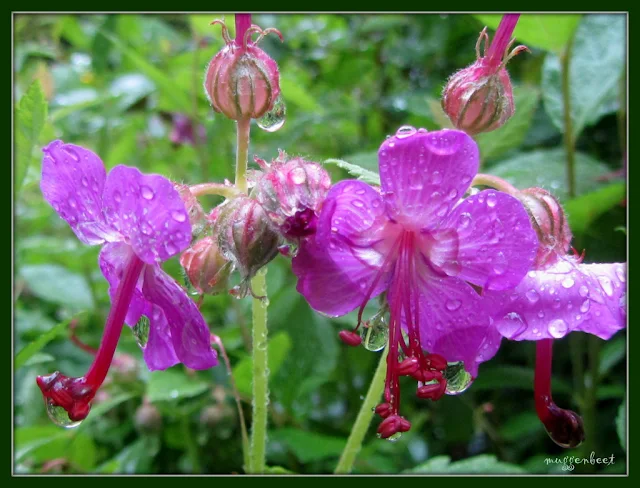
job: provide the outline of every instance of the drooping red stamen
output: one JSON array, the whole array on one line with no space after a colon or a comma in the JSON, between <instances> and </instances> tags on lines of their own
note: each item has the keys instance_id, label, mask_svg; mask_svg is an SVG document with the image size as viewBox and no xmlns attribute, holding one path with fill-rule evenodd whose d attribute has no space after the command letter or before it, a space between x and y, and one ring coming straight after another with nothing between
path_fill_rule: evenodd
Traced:
<instances>
[{"instance_id":1,"label":"drooping red stamen","mask_svg":"<svg viewBox=\"0 0 640 488\"><path fill-rule=\"evenodd\" d=\"M83 420L88 414L90 410L90 404L98 390L104 381L112 361L130 303L139 277L144 267L144 263L132 252L124 270L123 276L118 286L111 310L107 319L101 343L95 357L94 361L85 376L80 378L68 377L58 372L45 376L38 376L36 380L39 387L47 404L56 407L62 407L67 413L70 420L75 422Z\"/></svg>"},{"instance_id":2,"label":"drooping red stamen","mask_svg":"<svg viewBox=\"0 0 640 488\"><path fill-rule=\"evenodd\" d=\"M501 65L506 51L510 44L512 35L521 14L505 14L502 18L500 23L496 31L493 39L486 53L486 62L489 67L496 68Z\"/></svg>"},{"instance_id":3,"label":"drooping red stamen","mask_svg":"<svg viewBox=\"0 0 640 488\"><path fill-rule=\"evenodd\" d=\"M552 440L561 447L568 448L576 447L582 443L585 437L582 419L577 413L570 410L559 408L553 401L551 391L552 351L553 339L545 339L537 342L536 347L536 363L534 387L536 412Z\"/></svg>"}]
</instances>

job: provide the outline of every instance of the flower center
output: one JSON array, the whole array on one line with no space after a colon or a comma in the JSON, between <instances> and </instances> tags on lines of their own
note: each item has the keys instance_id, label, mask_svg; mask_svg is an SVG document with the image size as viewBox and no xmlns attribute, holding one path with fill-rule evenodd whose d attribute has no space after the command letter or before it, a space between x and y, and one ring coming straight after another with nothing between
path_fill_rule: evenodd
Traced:
<instances>
[{"instance_id":1,"label":"flower center","mask_svg":"<svg viewBox=\"0 0 640 488\"><path fill-rule=\"evenodd\" d=\"M294 215L287 218L283 224L282 229L284 235L288 238L300 239L315 234L317 222L317 217L313 210L308 208L304 208L306 209L297 211Z\"/></svg>"}]
</instances>

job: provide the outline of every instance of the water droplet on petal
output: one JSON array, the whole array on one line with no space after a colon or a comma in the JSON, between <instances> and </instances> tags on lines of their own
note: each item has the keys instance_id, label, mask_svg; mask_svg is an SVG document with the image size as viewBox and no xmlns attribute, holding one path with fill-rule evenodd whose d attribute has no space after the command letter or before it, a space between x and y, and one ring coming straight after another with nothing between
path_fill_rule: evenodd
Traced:
<instances>
[{"instance_id":1,"label":"water droplet on petal","mask_svg":"<svg viewBox=\"0 0 640 488\"><path fill-rule=\"evenodd\" d=\"M503 319L500 323L499 328L502 335L510 339L515 339L525 332L527 328L527 323L524 318L515 312L510 312L503 317Z\"/></svg>"},{"instance_id":2,"label":"water droplet on petal","mask_svg":"<svg viewBox=\"0 0 640 488\"><path fill-rule=\"evenodd\" d=\"M417 132L415 128L406 124L398 129L396 133L396 137L399 139L403 139L409 137L413 135Z\"/></svg>"},{"instance_id":3,"label":"water droplet on petal","mask_svg":"<svg viewBox=\"0 0 640 488\"><path fill-rule=\"evenodd\" d=\"M487 196L487 198L486 203L488 207L495 207L495 206L497 203L497 198L495 194L496 193L489 193Z\"/></svg>"},{"instance_id":4,"label":"water droplet on petal","mask_svg":"<svg viewBox=\"0 0 640 488\"><path fill-rule=\"evenodd\" d=\"M615 271L616 275L620 282L624 283L625 281L626 283L626 276L624 267L625 266L620 265L616 266Z\"/></svg>"},{"instance_id":5,"label":"water droplet on petal","mask_svg":"<svg viewBox=\"0 0 640 488\"><path fill-rule=\"evenodd\" d=\"M69 198L68 202L71 208L75 208L77 207L77 203L75 199L73 198Z\"/></svg>"},{"instance_id":6,"label":"water droplet on petal","mask_svg":"<svg viewBox=\"0 0 640 488\"><path fill-rule=\"evenodd\" d=\"M260 118L257 121L257 125L262 129L268 132L274 132L280 129L285 124L286 118L286 106L282 97L283 96L278 96L274 103L273 108Z\"/></svg>"},{"instance_id":7,"label":"water droplet on petal","mask_svg":"<svg viewBox=\"0 0 640 488\"><path fill-rule=\"evenodd\" d=\"M368 322L368 326L361 327L360 334L362 339L362 343L365 348L370 351L375 352L382 350L386 346L388 339L388 326L383 313L379 312Z\"/></svg>"},{"instance_id":8,"label":"water droplet on petal","mask_svg":"<svg viewBox=\"0 0 640 488\"><path fill-rule=\"evenodd\" d=\"M432 175L431 180L432 183L437 185L442 183L443 178L442 177L441 173L439 171L435 171Z\"/></svg>"},{"instance_id":9,"label":"water droplet on petal","mask_svg":"<svg viewBox=\"0 0 640 488\"><path fill-rule=\"evenodd\" d=\"M171 242L167 242L164 247L165 247L166 252L170 255L174 255L174 254L178 253L179 249Z\"/></svg>"},{"instance_id":10,"label":"water droplet on petal","mask_svg":"<svg viewBox=\"0 0 640 488\"><path fill-rule=\"evenodd\" d=\"M458 194L457 190L453 189L449 192L448 198L449 196L449 199L454 199L456 198Z\"/></svg>"},{"instance_id":11,"label":"water droplet on petal","mask_svg":"<svg viewBox=\"0 0 640 488\"><path fill-rule=\"evenodd\" d=\"M607 295L611 297L613 294L613 289L611 281L608 277L604 276L599 276L598 279L603 290Z\"/></svg>"},{"instance_id":12,"label":"water droplet on petal","mask_svg":"<svg viewBox=\"0 0 640 488\"><path fill-rule=\"evenodd\" d=\"M151 235L152 231L152 228L146 223L142 223L141 228L141 232L145 235Z\"/></svg>"},{"instance_id":13,"label":"water droplet on petal","mask_svg":"<svg viewBox=\"0 0 640 488\"><path fill-rule=\"evenodd\" d=\"M507 260L503 252L501 250L496 256L495 260L493 264L493 270L496 274L501 275L507 270L508 264Z\"/></svg>"},{"instance_id":14,"label":"water droplet on petal","mask_svg":"<svg viewBox=\"0 0 640 488\"><path fill-rule=\"evenodd\" d=\"M141 315L138 321L132 329L135 339L139 346L144 349L148 341L149 335L150 323L149 318L144 315Z\"/></svg>"},{"instance_id":15,"label":"water droplet on petal","mask_svg":"<svg viewBox=\"0 0 640 488\"><path fill-rule=\"evenodd\" d=\"M450 300L447 300L446 305L447 310L452 311L458 310L459 309L461 305L461 301L459 300L454 299Z\"/></svg>"},{"instance_id":16,"label":"water droplet on petal","mask_svg":"<svg viewBox=\"0 0 640 488\"><path fill-rule=\"evenodd\" d=\"M411 182L410 181L409 189L418 191L423 189L423 182L418 179L416 179Z\"/></svg>"},{"instance_id":17,"label":"water droplet on petal","mask_svg":"<svg viewBox=\"0 0 640 488\"><path fill-rule=\"evenodd\" d=\"M185 222L186 218L186 214L184 212L176 210L171 213L172 218L176 221L179 222Z\"/></svg>"},{"instance_id":18,"label":"water droplet on petal","mask_svg":"<svg viewBox=\"0 0 640 488\"><path fill-rule=\"evenodd\" d=\"M358 199L354 199L352 202L352 205L358 208L362 208L365 206L363 202L362 201Z\"/></svg>"},{"instance_id":19,"label":"water droplet on petal","mask_svg":"<svg viewBox=\"0 0 640 488\"><path fill-rule=\"evenodd\" d=\"M142 186L141 189L141 194L144 199L148 200L152 200L155 196L154 191L150 188L146 186Z\"/></svg>"},{"instance_id":20,"label":"water droplet on petal","mask_svg":"<svg viewBox=\"0 0 640 488\"><path fill-rule=\"evenodd\" d=\"M585 297L587 297L589 293L587 286L583 285L581 285L579 289L579 292L580 296Z\"/></svg>"},{"instance_id":21,"label":"water droplet on petal","mask_svg":"<svg viewBox=\"0 0 640 488\"><path fill-rule=\"evenodd\" d=\"M550 335L555 338L562 338L567 332L568 328L566 322L562 319L557 319L549 322L548 328Z\"/></svg>"},{"instance_id":22,"label":"water droplet on petal","mask_svg":"<svg viewBox=\"0 0 640 488\"><path fill-rule=\"evenodd\" d=\"M74 421L70 419L66 410L62 407L55 404L51 398L45 398L45 404L47 413L50 419L53 423L57 425L68 429L73 428L79 426L82 422L82 420L78 421Z\"/></svg>"},{"instance_id":23,"label":"water droplet on petal","mask_svg":"<svg viewBox=\"0 0 640 488\"><path fill-rule=\"evenodd\" d=\"M449 395L459 395L468 389L473 382L473 377L464 369L464 362L460 361L461 362L449 363L448 364L445 371L444 376L447 381L445 393Z\"/></svg>"},{"instance_id":24,"label":"water droplet on petal","mask_svg":"<svg viewBox=\"0 0 640 488\"><path fill-rule=\"evenodd\" d=\"M527 299L532 303L536 303L539 299L540 297L536 290L532 289L526 293L526 295Z\"/></svg>"},{"instance_id":25,"label":"water droplet on petal","mask_svg":"<svg viewBox=\"0 0 640 488\"><path fill-rule=\"evenodd\" d=\"M88 187L88 180L85 175L81 178L81 182L84 187Z\"/></svg>"},{"instance_id":26,"label":"water droplet on petal","mask_svg":"<svg viewBox=\"0 0 640 488\"><path fill-rule=\"evenodd\" d=\"M562 286L567 289L569 289L574 286L575 282L572 277L566 277L562 282Z\"/></svg>"},{"instance_id":27,"label":"water droplet on petal","mask_svg":"<svg viewBox=\"0 0 640 488\"><path fill-rule=\"evenodd\" d=\"M590 300L588 299L584 301L580 307L580 311L583 313L589 312L588 311L590 307Z\"/></svg>"},{"instance_id":28,"label":"water droplet on petal","mask_svg":"<svg viewBox=\"0 0 640 488\"><path fill-rule=\"evenodd\" d=\"M120 193L121 192L115 191L113 195L113 198L115 202L121 202L122 198Z\"/></svg>"},{"instance_id":29,"label":"water droplet on petal","mask_svg":"<svg viewBox=\"0 0 640 488\"><path fill-rule=\"evenodd\" d=\"M464 229L468 228L471 223L472 218L470 214L470 213L465 212L460 215L459 220L459 227L460 229Z\"/></svg>"}]
</instances>

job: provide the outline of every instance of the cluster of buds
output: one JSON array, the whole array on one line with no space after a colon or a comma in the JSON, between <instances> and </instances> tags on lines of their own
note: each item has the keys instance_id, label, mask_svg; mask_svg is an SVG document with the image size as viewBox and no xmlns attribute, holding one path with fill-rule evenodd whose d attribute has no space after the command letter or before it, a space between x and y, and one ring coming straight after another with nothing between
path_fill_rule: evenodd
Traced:
<instances>
[{"instance_id":1,"label":"cluster of buds","mask_svg":"<svg viewBox=\"0 0 640 488\"><path fill-rule=\"evenodd\" d=\"M506 67L508 61L523 50L529 50L524 46L518 46L510 51L515 40L511 36L520 15L505 15L488 50L486 48L489 38L485 28L481 33L476 45L476 62L451 76L444 89L441 103L443 109L455 127L472 135L495 130L505 124L515 112L512 86ZM479 51L484 41L483 54Z\"/></svg>"},{"instance_id":2,"label":"cluster of buds","mask_svg":"<svg viewBox=\"0 0 640 488\"><path fill-rule=\"evenodd\" d=\"M214 110L233 120L252 118L257 119L262 117L273 108L280 94L279 73L277 63L256 45L268 33L275 33L282 41L282 35L277 29L271 28L263 30L256 25L246 26L246 29L238 29L236 39L229 38L228 29L222 20L216 20L211 24L221 24L222 34L226 45L210 62L206 72L204 88ZM251 37L254 33L258 33L258 38L252 42Z\"/></svg>"}]
</instances>

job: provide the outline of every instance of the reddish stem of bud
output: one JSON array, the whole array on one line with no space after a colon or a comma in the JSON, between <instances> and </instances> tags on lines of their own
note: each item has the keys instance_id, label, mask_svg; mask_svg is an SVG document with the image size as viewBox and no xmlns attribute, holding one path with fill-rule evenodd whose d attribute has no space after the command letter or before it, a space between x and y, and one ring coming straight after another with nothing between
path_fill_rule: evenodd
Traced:
<instances>
[{"instance_id":1,"label":"reddish stem of bud","mask_svg":"<svg viewBox=\"0 0 640 488\"><path fill-rule=\"evenodd\" d=\"M251 14L235 14L235 23L236 33L235 42L237 46L242 47L244 38L246 32L251 26Z\"/></svg>"},{"instance_id":2,"label":"reddish stem of bud","mask_svg":"<svg viewBox=\"0 0 640 488\"><path fill-rule=\"evenodd\" d=\"M512 35L521 14L505 14L502 18L491 43L486 55L488 66L496 68L502 63L503 56L511 41Z\"/></svg>"},{"instance_id":3,"label":"reddish stem of bud","mask_svg":"<svg viewBox=\"0 0 640 488\"><path fill-rule=\"evenodd\" d=\"M536 412L552 440L561 447L568 448L576 447L584 441L585 435L582 419L577 413L570 410L560 408L553 402L551 390L552 351L553 339L545 339L536 342L536 360L535 379L534 383Z\"/></svg>"}]
</instances>

